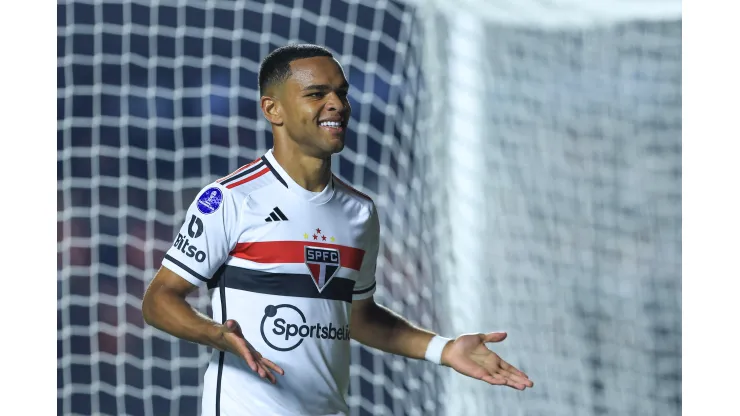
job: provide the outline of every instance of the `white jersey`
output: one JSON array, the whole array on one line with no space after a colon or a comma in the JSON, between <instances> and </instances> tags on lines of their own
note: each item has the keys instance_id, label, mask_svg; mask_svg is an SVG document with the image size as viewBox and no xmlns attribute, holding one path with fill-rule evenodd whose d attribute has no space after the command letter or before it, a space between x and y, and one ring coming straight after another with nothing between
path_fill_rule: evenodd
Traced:
<instances>
[{"instance_id":1,"label":"white jersey","mask_svg":"<svg viewBox=\"0 0 740 416\"><path fill-rule=\"evenodd\" d=\"M284 369L275 386L253 372L242 358L215 350L205 374L202 407L202 416L342 415L348 412L346 401L349 378L351 301L372 297L375 290L375 274L379 232L378 216L372 200L334 177L322 192L314 193L299 186L286 174L269 150L262 158L203 188L189 208L185 222L162 264L195 285L211 287L214 321L234 319L240 324L246 339L261 353Z\"/></svg>"}]
</instances>

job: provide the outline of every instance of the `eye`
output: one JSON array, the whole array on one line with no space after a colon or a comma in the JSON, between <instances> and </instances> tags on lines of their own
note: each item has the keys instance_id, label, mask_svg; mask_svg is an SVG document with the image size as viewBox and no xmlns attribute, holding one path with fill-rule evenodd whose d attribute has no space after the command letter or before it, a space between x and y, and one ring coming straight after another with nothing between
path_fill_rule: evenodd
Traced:
<instances>
[{"instance_id":1,"label":"eye","mask_svg":"<svg viewBox=\"0 0 740 416\"><path fill-rule=\"evenodd\" d=\"M311 97L320 98L324 96L325 94L322 92L315 92L307 94L307 97Z\"/></svg>"}]
</instances>

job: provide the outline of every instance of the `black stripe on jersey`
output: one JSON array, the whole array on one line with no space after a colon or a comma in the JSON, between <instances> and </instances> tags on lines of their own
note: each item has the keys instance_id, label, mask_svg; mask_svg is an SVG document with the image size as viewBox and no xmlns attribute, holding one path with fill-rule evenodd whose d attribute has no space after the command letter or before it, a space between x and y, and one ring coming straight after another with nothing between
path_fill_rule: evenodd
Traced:
<instances>
[{"instance_id":1,"label":"black stripe on jersey","mask_svg":"<svg viewBox=\"0 0 740 416\"><path fill-rule=\"evenodd\" d=\"M194 277L195 277L200 280L206 282L209 280L196 272L183 263L168 254L165 254L164 258L170 261L189 273Z\"/></svg>"},{"instance_id":2,"label":"black stripe on jersey","mask_svg":"<svg viewBox=\"0 0 740 416\"><path fill-rule=\"evenodd\" d=\"M334 277L323 290L319 292L311 276L306 274L271 273L246 269L228 265L224 267L223 272L218 274L208 282L208 288L215 288L222 280L226 279L225 288L241 290L250 292L283 296L337 300L351 303L354 281L346 278Z\"/></svg>"},{"instance_id":3,"label":"black stripe on jersey","mask_svg":"<svg viewBox=\"0 0 740 416\"><path fill-rule=\"evenodd\" d=\"M274 211L283 221L287 221L288 219L281 210L277 207L276 208L275 206Z\"/></svg>"},{"instance_id":4,"label":"black stripe on jersey","mask_svg":"<svg viewBox=\"0 0 740 416\"><path fill-rule=\"evenodd\" d=\"M225 352L221 351L219 354L219 361L217 375L216 396L215 394L216 408L216 416L220 416L220 401L222 377L225 358ZM227 317L225 286L226 282L225 276L220 276L219 283L219 289L221 304L221 318L222 324L226 323ZM223 273L216 272L220 275ZM222 266L221 270L223 270Z\"/></svg>"},{"instance_id":5,"label":"black stripe on jersey","mask_svg":"<svg viewBox=\"0 0 740 416\"><path fill-rule=\"evenodd\" d=\"M375 288L376 284L376 282L372 282L374 283L367 288L361 290L353 291L353 295L358 295L366 293L370 291Z\"/></svg>"},{"instance_id":6,"label":"black stripe on jersey","mask_svg":"<svg viewBox=\"0 0 740 416\"><path fill-rule=\"evenodd\" d=\"M222 185L224 185L237 181L264 166L263 160L241 172L224 180L219 182Z\"/></svg>"},{"instance_id":7,"label":"black stripe on jersey","mask_svg":"<svg viewBox=\"0 0 740 416\"><path fill-rule=\"evenodd\" d=\"M288 188L288 186L286 182L278 173L273 167L270 163L265 156L262 156L262 160L281 183L287 188Z\"/></svg>"}]
</instances>

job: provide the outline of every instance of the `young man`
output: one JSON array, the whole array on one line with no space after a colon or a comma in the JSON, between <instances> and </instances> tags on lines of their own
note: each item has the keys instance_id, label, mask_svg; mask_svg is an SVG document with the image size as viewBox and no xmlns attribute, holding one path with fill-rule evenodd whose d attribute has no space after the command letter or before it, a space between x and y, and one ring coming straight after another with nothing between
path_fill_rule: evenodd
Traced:
<instances>
[{"instance_id":1,"label":"young man","mask_svg":"<svg viewBox=\"0 0 740 416\"><path fill-rule=\"evenodd\" d=\"M489 350L483 343L503 341L506 333L468 334L450 340L416 327L374 301L376 259L378 254L379 220L373 200L331 175L330 157L344 148L344 137L351 110L347 99L348 83L340 65L326 49L313 45L292 45L275 50L263 61L259 76L262 112L273 128L274 148L256 161L203 188L189 208L185 222L144 297L142 308L146 322L177 337L215 348L204 378L202 415L343 415L349 411L345 398L349 383L350 338L387 352L446 365L463 374L496 385L505 385L521 390L533 385L526 375ZM214 290L212 299L214 321L196 311L184 299L202 284Z\"/></svg>"}]
</instances>

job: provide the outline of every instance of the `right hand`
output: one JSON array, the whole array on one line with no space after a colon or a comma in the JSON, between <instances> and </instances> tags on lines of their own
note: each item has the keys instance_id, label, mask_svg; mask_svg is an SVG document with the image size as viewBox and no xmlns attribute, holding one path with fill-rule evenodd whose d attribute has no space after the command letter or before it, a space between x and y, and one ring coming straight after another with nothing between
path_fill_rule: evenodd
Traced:
<instances>
[{"instance_id":1,"label":"right hand","mask_svg":"<svg viewBox=\"0 0 740 416\"><path fill-rule=\"evenodd\" d=\"M237 321L230 319L221 326L221 339L219 343L220 349L228 351L244 359L252 370L258 373L261 378L267 378L272 384L276 384L277 380L273 372L284 375L284 370L274 363L260 354L245 338Z\"/></svg>"}]
</instances>

